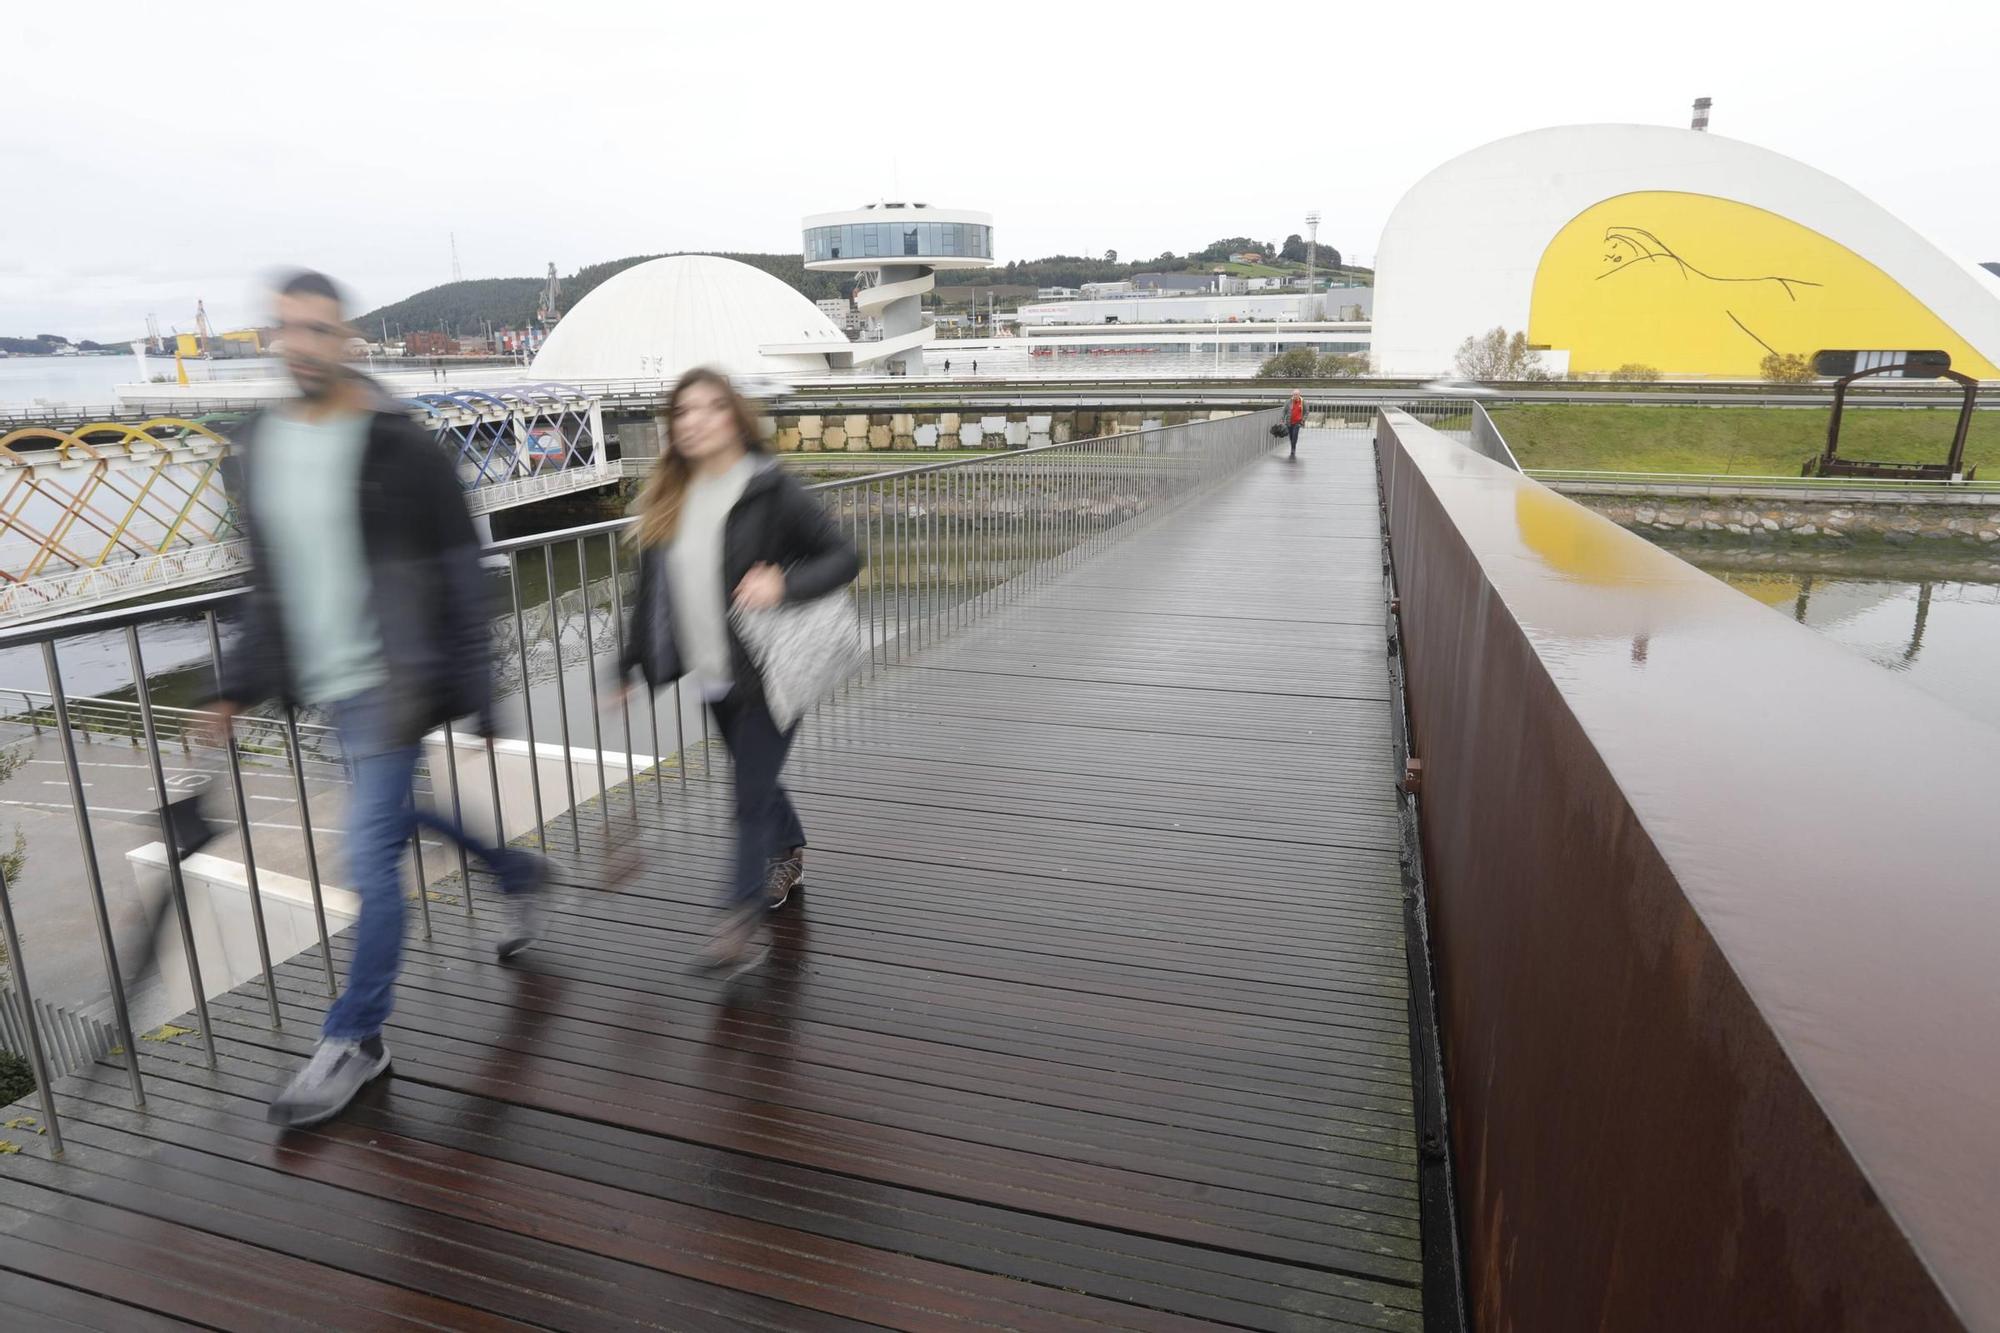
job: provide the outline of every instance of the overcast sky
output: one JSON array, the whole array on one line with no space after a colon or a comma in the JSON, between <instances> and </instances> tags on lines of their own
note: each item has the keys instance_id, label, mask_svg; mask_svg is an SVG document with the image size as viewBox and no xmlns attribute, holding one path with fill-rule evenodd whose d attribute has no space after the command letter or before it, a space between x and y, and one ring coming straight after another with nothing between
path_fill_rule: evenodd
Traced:
<instances>
[{"instance_id":1,"label":"overcast sky","mask_svg":"<svg viewBox=\"0 0 2000 1333\"><path fill-rule=\"evenodd\" d=\"M701 8L585 0L317 4L9 1L1 24L10 56L0 155L0 333L131 338L151 313L189 329L198 297L220 327L261 317L259 274L286 263L318 265L349 283L363 309L450 279L453 231L465 277L526 276L628 255L684 249L795 250L800 215L895 196L992 211L1001 260L1060 252L1149 256L1238 233L1278 241L1318 207L1323 240L1366 262L1400 193L1440 161L1502 135L1555 124L1616 120L1682 126L1695 95L1715 98L1714 128L1829 170L1966 259L2000 259L2000 4L1971 0L1904 6L1690 0L1652 5L1403 3L1262 5L761 0Z\"/></svg>"}]
</instances>

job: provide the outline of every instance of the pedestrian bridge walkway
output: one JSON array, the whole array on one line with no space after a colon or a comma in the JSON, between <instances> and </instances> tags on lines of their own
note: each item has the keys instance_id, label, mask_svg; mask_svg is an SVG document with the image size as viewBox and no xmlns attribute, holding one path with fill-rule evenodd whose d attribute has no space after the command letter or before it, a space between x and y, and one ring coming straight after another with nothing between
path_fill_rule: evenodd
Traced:
<instances>
[{"instance_id":1,"label":"pedestrian bridge walkway","mask_svg":"<svg viewBox=\"0 0 2000 1333\"><path fill-rule=\"evenodd\" d=\"M790 780L812 838L806 894L780 917L766 967L729 985L690 972L728 852L726 772L652 784L551 820L562 897L545 941L512 966L496 965L482 937L490 886L475 884L476 921L439 910L430 942L412 940L389 1037L396 1068L341 1119L308 1133L266 1125L262 1103L307 1054L327 996L314 950L277 969L284 1027L274 1032L261 980L209 1003L219 1069L193 1033L142 1043L147 1108L135 1111L124 1069L103 1063L58 1085L66 1158L54 1163L30 1125L3 1131L23 1151L0 1159L0 1301L37 1327L759 1329L1421 1329L1422 1256L1383 562L1374 458L1365 432L1316 432L1293 463L1273 454L1022 596L856 683L808 724ZM595 886L608 847L645 850L642 876L614 892Z\"/></svg>"}]
</instances>

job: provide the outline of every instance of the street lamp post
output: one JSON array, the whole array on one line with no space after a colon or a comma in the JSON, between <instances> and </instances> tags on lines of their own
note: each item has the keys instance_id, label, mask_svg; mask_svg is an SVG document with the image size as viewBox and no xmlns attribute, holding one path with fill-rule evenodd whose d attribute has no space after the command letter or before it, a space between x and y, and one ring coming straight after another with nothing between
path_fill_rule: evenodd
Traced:
<instances>
[{"instance_id":1,"label":"street lamp post","mask_svg":"<svg viewBox=\"0 0 2000 1333\"><path fill-rule=\"evenodd\" d=\"M1308 320L1318 320L1319 314L1316 292L1316 238L1321 216L1317 209L1307 212L1305 219L1308 229L1309 258L1308 263L1308 300L1306 304L1306 312Z\"/></svg>"}]
</instances>

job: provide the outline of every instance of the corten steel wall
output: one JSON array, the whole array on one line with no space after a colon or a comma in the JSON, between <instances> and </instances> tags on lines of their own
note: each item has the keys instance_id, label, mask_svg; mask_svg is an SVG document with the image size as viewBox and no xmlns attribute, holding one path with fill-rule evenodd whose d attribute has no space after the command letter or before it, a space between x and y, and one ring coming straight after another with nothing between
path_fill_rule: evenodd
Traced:
<instances>
[{"instance_id":1,"label":"corten steel wall","mask_svg":"<svg viewBox=\"0 0 2000 1333\"><path fill-rule=\"evenodd\" d=\"M1471 1315L1479 1330L1921 1330L2000 1324L2000 842L1989 803L2000 786L2000 732L1971 721L1591 513L1394 412L1376 430L1398 587L1414 750L1423 762L1422 821Z\"/></svg>"}]
</instances>

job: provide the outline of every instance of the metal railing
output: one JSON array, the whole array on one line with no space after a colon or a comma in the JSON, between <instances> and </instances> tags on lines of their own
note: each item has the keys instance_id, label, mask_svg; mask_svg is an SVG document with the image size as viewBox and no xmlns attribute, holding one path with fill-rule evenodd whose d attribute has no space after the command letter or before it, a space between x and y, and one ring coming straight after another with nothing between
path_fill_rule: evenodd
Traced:
<instances>
[{"instance_id":1,"label":"metal railing","mask_svg":"<svg viewBox=\"0 0 2000 1333\"><path fill-rule=\"evenodd\" d=\"M1461 396L1416 393L1397 398L1355 392L1341 395L1305 394L1307 427L1373 431L1377 413L1385 409L1401 410L1431 427L1465 440L1475 426L1477 401Z\"/></svg>"},{"instance_id":2,"label":"metal railing","mask_svg":"<svg viewBox=\"0 0 2000 1333\"><path fill-rule=\"evenodd\" d=\"M851 594L867 649L862 675L880 675L980 617L1006 607L1091 555L1210 490L1272 451L1275 412L1266 411L824 482L811 488L864 560ZM496 543L487 554L506 567L508 609L494 629L518 674L533 838L547 850L566 824L570 850L581 852L584 815L577 777L594 769L595 797L608 832L617 785L634 817L646 784L655 803L690 782L688 714L679 684L606 701L600 687L624 645L626 602L633 589L632 518ZM164 603L0 630L0 649L38 649L45 679L34 686L0 681L0 700L26 689L18 722L53 734L74 820L77 858L104 968L112 1021L135 1106L144 1108L146 1095L94 819L77 738L105 720L104 701L72 698L63 686L62 648L81 636L121 635L135 699L110 709L122 726L135 714L164 848L174 848L162 743L203 744L189 728L190 714L154 702L140 630L169 620L201 623L211 670L223 657L222 615L244 595L237 588ZM290 712L235 725L222 754L257 959L271 1030L284 1027L272 950L245 792L244 749L274 738L289 764L323 987L330 997L337 984L302 751L309 722ZM206 1062L214 1069L218 1056L187 883L179 859L166 854L167 893ZM0 866L0 918L20 1013L37 1012L14 915L13 886ZM49 1057L53 1041L31 1022L24 1026L53 1156L63 1153ZM446 760L430 781L456 821L466 814L459 738L446 726L440 735ZM496 832L505 833L497 742L482 746ZM431 902L421 843L415 840L420 931L431 938ZM551 710L535 702L536 684L553 682L555 745L541 746ZM475 916L466 851L457 851L463 912ZM544 752L559 755L562 790L545 789ZM569 705L576 690L589 694L587 740ZM660 694L669 696L671 745L663 745ZM706 712L696 718L704 757L709 742ZM624 744L607 766L607 731ZM638 733L648 737L650 755L633 754Z\"/></svg>"},{"instance_id":3,"label":"metal railing","mask_svg":"<svg viewBox=\"0 0 2000 1333\"><path fill-rule=\"evenodd\" d=\"M1473 450L1516 472L1522 471L1517 459L1483 403L1475 402L1469 444Z\"/></svg>"},{"instance_id":4,"label":"metal railing","mask_svg":"<svg viewBox=\"0 0 2000 1333\"><path fill-rule=\"evenodd\" d=\"M87 738L124 741L136 748L145 740L142 710L136 700L75 696L68 699L68 720L74 732ZM286 723L282 716L250 711L235 719L236 748L242 753L279 759L289 764L291 753ZM38 736L60 725L54 696L44 690L0 688L0 709L19 701L20 708L0 713L0 724L26 729ZM190 754L202 742L206 715L201 710L154 705L153 714L157 739L161 745L176 744L183 754ZM323 722L301 719L297 723L299 754L308 769L338 769L343 764L334 727Z\"/></svg>"},{"instance_id":5,"label":"metal railing","mask_svg":"<svg viewBox=\"0 0 2000 1333\"><path fill-rule=\"evenodd\" d=\"M240 573L247 563L246 543L236 538L199 546L145 554L134 558L101 565L66 569L56 574L40 576L0 584L0 622L22 619L62 606L118 600L209 582Z\"/></svg>"},{"instance_id":6,"label":"metal railing","mask_svg":"<svg viewBox=\"0 0 2000 1333\"><path fill-rule=\"evenodd\" d=\"M29 1022L29 1007L10 989L0 983L0 1049L19 1053L29 1051L38 1037L43 1044L43 1058L57 1076L70 1074L105 1056L116 1043L116 1035L109 1026L88 1015L76 1013L38 999L33 1002L34 1022Z\"/></svg>"},{"instance_id":7,"label":"metal railing","mask_svg":"<svg viewBox=\"0 0 2000 1333\"><path fill-rule=\"evenodd\" d=\"M1957 499L1970 504L1990 505L2000 492L2000 481L1970 481L1781 476L1746 474L1659 473L1582 469L1526 468L1527 475L1559 489L1617 491L1621 489L1696 495L1739 495L1747 493L1784 492L1794 495L1831 495L1852 500L1880 499L1889 502L1931 501Z\"/></svg>"}]
</instances>

